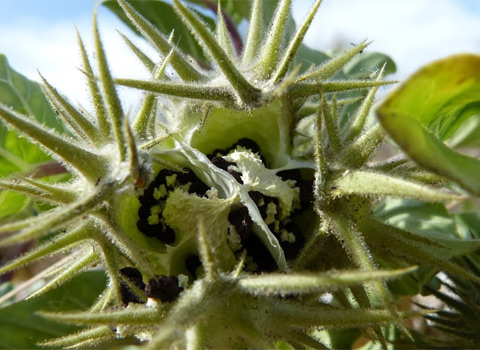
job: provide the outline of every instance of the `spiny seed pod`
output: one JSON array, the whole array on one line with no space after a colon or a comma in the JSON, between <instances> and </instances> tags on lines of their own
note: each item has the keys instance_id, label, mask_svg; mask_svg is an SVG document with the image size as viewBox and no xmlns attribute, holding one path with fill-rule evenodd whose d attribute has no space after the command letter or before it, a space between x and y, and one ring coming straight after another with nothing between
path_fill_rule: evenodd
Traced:
<instances>
[{"instance_id":1,"label":"spiny seed pod","mask_svg":"<svg viewBox=\"0 0 480 350\"><path fill-rule=\"evenodd\" d=\"M196 13L177 0L172 1L175 10L212 63L207 67L201 67L124 0L117 3L140 34L158 50L163 59L156 65L137 49L133 49L151 69L152 80L112 79L95 20L94 28L97 69L95 73L80 37L79 44L95 111L90 116L75 107L43 79L45 94L72 136L55 133L32 119L0 105L0 118L32 141L38 143L72 175L70 182L54 183L26 177L2 181L1 187L51 204L53 208L34 217L2 224L1 247L48 237L42 244L0 268L2 274L47 256L67 252L71 258L52 273L38 294L54 288L89 267L101 264L108 277L107 289L91 309L81 313L43 313L44 317L91 327L66 337L44 342L49 347L88 347L117 338L136 336L149 348L226 348L323 347L319 329L358 327L387 347L380 325L391 322L406 332L401 319L409 314L397 310L385 280L412 271L404 266L424 263L474 280L478 279L443 257L446 246L379 221L373 214L373 203L381 196L404 197L436 202L459 199L451 193L400 177L397 167L368 163L385 136L381 128L368 115L378 87L391 83L383 81L381 68L369 79L338 79L345 65L368 46L365 41L324 63L302 71L294 63L305 34L321 2L317 0L296 33L289 32L290 0L280 1L269 27L262 27L262 0L253 1L245 45L239 56L234 50L220 9L215 34L202 21ZM131 121L124 112L115 88L120 85L145 91L137 116ZM327 305L318 300L328 290L342 303ZM433 254L427 248L432 245L438 247Z\"/></svg>"}]
</instances>

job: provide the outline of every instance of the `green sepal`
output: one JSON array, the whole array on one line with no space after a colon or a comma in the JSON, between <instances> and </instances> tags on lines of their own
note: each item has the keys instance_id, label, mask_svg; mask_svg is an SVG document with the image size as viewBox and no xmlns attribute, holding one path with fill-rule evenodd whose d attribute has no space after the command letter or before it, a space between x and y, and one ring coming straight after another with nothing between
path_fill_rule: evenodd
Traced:
<instances>
[{"instance_id":1,"label":"green sepal","mask_svg":"<svg viewBox=\"0 0 480 350\"><path fill-rule=\"evenodd\" d=\"M260 90L251 85L250 83L241 73L236 67L232 59L227 55L208 28L201 21L198 16L177 0L174 0L175 9L181 18L190 28L198 40L198 41L202 43L202 47L218 66L230 84L233 89L243 102L247 103L247 104L255 102L260 96Z\"/></svg>"},{"instance_id":2,"label":"green sepal","mask_svg":"<svg viewBox=\"0 0 480 350\"><path fill-rule=\"evenodd\" d=\"M220 46L229 57L235 57L227 26L225 20L223 13L220 2L217 7L217 16L216 37L217 41L220 45Z\"/></svg>"},{"instance_id":3,"label":"green sepal","mask_svg":"<svg viewBox=\"0 0 480 350\"><path fill-rule=\"evenodd\" d=\"M30 178L23 177L19 177L8 181L0 180L0 189L20 193L26 195L39 201L45 202L56 205L71 203L79 196L61 184L51 184L41 181L34 180Z\"/></svg>"},{"instance_id":4,"label":"green sepal","mask_svg":"<svg viewBox=\"0 0 480 350\"><path fill-rule=\"evenodd\" d=\"M104 165L100 156L85 149L76 142L58 134L53 131L22 115L20 115L1 105L0 106L0 117L6 122L14 127L20 132L46 148L61 160L63 160L83 175L94 182L98 179L98 174L104 170Z\"/></svg>"},{"instance_id":5,"label":"green sepal","mask_svg":"<svg viewBox=\"0 0 480 350\"><path fill-rule=\"evenodd\" d=\"M273 74L275 69L278 65L282 52L281 49L284 43L284 38L288 35L286 35L288 28L287 22L288 22L290 14L291 0L283 0L279 1L273 18L270 24L269 31L266 37L261 54L256 65L256 68L262 79L268 79Z\"/></svg>"},{"instance_id":6,"label":"green sepal","mask_svg":"<svg viewBox=\"0 0 480 350\"><path fill-rule=\"evenodd\" d=\"M151 59L137 46L125 35L122 33L118 33L120 34L122 38L130 49L137 57L143 64L147 69L149 72L153 72L155 65L155 64L152 59Z\"/></svg>"},{"instance_id":7,"label":"green sepal","mask_svg":"<svg viewBox=\"0 0 480 350\"><path fill-rule=\"evenodd\" d=\"M41 342L39 345L43 347L54 348L92 348L98 345L103 342L113 342L116 338L116 333L108 326L101 326L99 327L91 328L83 330L79 332L63 337Z\"/></svg>"},{"instance_id":8,"label":"green sepal","mask_svg":"<svg viewBox=\"0 0 480 350\"><path fill-rule=\"evenodd\" d=\"M143 306L141 307L132 307L126 310L110 311L106 311L97 313L93 312L61 313L39 312L38 314L43 317L52 320L59 321L63 323L88 325L115 324L121 325L126 324L138 325L145 324L150 324L153 322L157 322L164 318L164 308L148 308Z\"/></svg>"},{"instance_id":9,"label":"green sepal","mask_svg":"<svg viewBox=\"0 0 480 350\"><path fill-rule=\"evenodd\" d=\"M280 82L286 75L293 62L302 43L305 35L312 22L314 17L317 12L322 0L317 0L312 7L308 13L304 21L299 29L295 35L290 42L282 59L273 75L273 82L276 83Z\"/></svg>"},{"instance_id":10,"label":"green sepal","mask_svg":"<svg viewBox=\"0 0 480 350\"><path fill-rule=\"evenodd\" d=\"M0 246L4 246L16 243L24 242L32 239L42 237L58 229L63 228L83 214L90 211L101 204L98 197L94 195L65 206L56 208L42 214L30 220L19 221L18 223L7 224L0 227L2 236L7 232L16 229L16 227L25 227L18 232L9 235L0 239Z\"/></svg>"},{"instance_id":11,"label":"green sepal","mask_svg":"<svg viewBox=\"0 0 480 350\"><path fill-rule=\"evenodd\" d=\"M344 150L340 156L338 163L346 165L353 169L360 168L366 163L380 145L384 139L385 133L380 125L376 124L358 137Z\"/></svg>"},{"instance_id":12,"label":"green sepal","mask_svg":"<svg viewBox=\"0 0 480 350\"><path fill-rule=\"evenodd\" d=\"M458 195L442 192L438 190L421 184L384 174L368 171L352 170L352 171L342 174L332 182L331 186L333 195L338 197L352 194L382 196L386 196L410 198L431 202L449 201L456 200L460 200L464 197Z\"/></svg>"},{"instance_id":13,"label":"green sepal","mask_svg":"<svg viewBox=\"0 0 480 350\"><path fill-rule=\"evenodd\" d=\"M393 278L416 270L416 266L403 269L392 270L356 271L339 271L323 273L293 273L289 275L267 274L269 275L250 276L240 280L239 285L244 288L255 294L262 295L287 295L291 293L300 294L318 293L340 289L344 287L356 285L375 280L381 280Z\"/></svg>"},{"instance_id":14,"label":"green sepal","mask_svg":"<svg viewBox=\"0 0 480 350\"><path fill-rule=\"evenodd\" d=\"M359 44L337 56L331 59L318 68L312 71L307 72L296 79L296 83L309 79L314 78L320 81L327 79L331 77L336 73L342 69L354 56L363 51L370 43L364 41Z\"/></svg>"},{"instance_id":15,"label":"green sepal","mask_svg":"<svg viewBox=\"0 0 480 350\"><path fill-rule=\"evenodd\" d=\"M228 87L216 86L207 86L194 84L158 81L149 81L133 79L115 79L116 84L156 93L193 99L214 101L233 102L234 98L230 93Z\"/></svg>"},{"instance_id":16,"label":"green sepal","mask_svg":"<svg viewBox=\"0 0 480 350\"><path fill-rule=\"evenodd\" d=\"M57 235L49 241L21 256L8 263L1 266L0 269L0 274L7 272L35 261L61 252L73 245L74 246L80 244L82 240L87 238L87 232L82 226L69 232Z\"/></svg>"},{"instance_id":17,"label":"green sepal","mask_svg":"<svg viewBox=\"0 0 480 350\"><path fill-rule=\"evenodd\" d=\"M398 321L399 319L422 315L422 312L400 312L394 316L391 315L390 311L378 309L379 310L343 309L339 309L328 307L300 305L296 303L290 303L284 302L274 309L272 313L272 317L282 320L279 325L282 329L282 322L284 327L288 325L300 327L311 327L312 324L316 324L325 328L330 329L352 328L357 327L364 327Z\"/></svg>"},{"instance_id":18,"label":"green sepal","mask_svg":"<svg viewBox=\"0 0 480 350\"><path fill-rule=\"evenodd\" d=\"M262 39L261 35L263 27L262 14L262 0L254 0L252 6L249 21L249 26L242 56L242 63L248 66L253 63L257 56L260 45Z\"/></svg>"},{"instance_id":19,"label":"green sepal","mask_svg":"<svg viewBox=\"0 0 480 350\"><path fill-rule=\"evenodd\" d=\"M124 0L118 0L117 3L118 3L129 20L128 22L131 26L133 24L143 37L151 42L154 46L158 48L161 53L166 56L173 48L174 52L174 57L172 60L172 66L181 78L185 81L201 81L204 77L203 73L194 65L190 63L187 57L185 57L183 53L169 42L167 38L150 22L143 16L130 4ZM159 3L159 6L167 6L171 8L172 5Z\"/></svg>"},{"instance_id":20,"label":"green sepal","mask_svg":"<svg viewBox=\"0 0 480 350\"><path fill-rule=\"evenodd\" d=\"M55 289L69 281L76 276L82 273L82 272L100 261L98 254L92 249L85 248L86 250L79 249L77 252L70 255L62 261L63 264L58 266L54 271L50 272L44 276L48 278L48 282L38 290L29 295L27 299L34 298Z\"/></svg>"},{"instance_id":21,"label":"green sepal","mask_svg":"<svg viewBox=\"0 0 480 350\"><path fill-rule=\"evenodd\" d=\"M96 139L97 142L105 142L111 140L111 125L108 123L107 114L104 98L100 90L97 79L96 80L84 43L77 29L77 39L81 53L83 69L84 69L90 94L99 128L100 134L103 135L102 139Z\"/></svg>"},{"instance_id":22,"label":"green sepal","mask_svg":"<svg viewBox=\"0 0 480 350\"><path fill-rule=\"evenodd\" d=\"M66 123L78 138L82 138L93 143L99 139L97 130L94 124L86 118L65 99L64 97L59 94L53 86L49 84L47 80L41 75L40 76L44 85L44 94L58 114L59 118Z\"/></svg>"},{"instance_id":23,"label":"green sepal","mask_svg":"<svg viewBox=\"0 0 480 350\"><path fill-rule=\"evenodd\" d=\"M105 52L100 37L96 15L95 13L93 21L94 40L100 81L106 105L107 114L109 121L114 133L115 140L117 144L118 154L120 162L125 160L126 146L126 136L124 132L123 125L125 122L125 118L120 100L113 80L108 65Z\"/></svg>"},{"instance_id":24,"label":"green sepal","mask_svg":"<svg viewBox=\"0 0 480 350\"><path fill-rule=\"evenodd\" d=\"M296 83L289 87L289 91L293 97L306 97L314 95L318 95L322 91L326 93L335 92L339 92L353 90L364 89L383 86L388 85L395 83L395 81L385 81L363 80L355 80L321 81L317 82L300 82Z\"/></svg>"}]
</instances>

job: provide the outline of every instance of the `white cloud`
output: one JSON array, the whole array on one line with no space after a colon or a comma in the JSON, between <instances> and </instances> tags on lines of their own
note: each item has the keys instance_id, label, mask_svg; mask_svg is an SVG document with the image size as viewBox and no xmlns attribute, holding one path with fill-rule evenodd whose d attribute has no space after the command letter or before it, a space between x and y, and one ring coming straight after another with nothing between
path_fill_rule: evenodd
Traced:
<instances>
[{"instance_id":1,"label":"white cloud","mask_svg":"<svg viewBox=\"0 0 480 350\"><path fill-rule=\"evenodd\" d=\"M321 50L325 50L337 45L347 45L351 42L357 43L364 39L373 40L369 50L382 52L391 56L397 64L399 70L396 76L401 79L407 76L426 63L455 53L480 52L480 19L477 14L470 13L461 7L461 0L404 0L400 1L392 0L332 0L323 2L314 23L306 37L307 44ZM310 1L299 0L295 8L296 20L299 21L310 6Z\"/></svg>"}]
</instances>

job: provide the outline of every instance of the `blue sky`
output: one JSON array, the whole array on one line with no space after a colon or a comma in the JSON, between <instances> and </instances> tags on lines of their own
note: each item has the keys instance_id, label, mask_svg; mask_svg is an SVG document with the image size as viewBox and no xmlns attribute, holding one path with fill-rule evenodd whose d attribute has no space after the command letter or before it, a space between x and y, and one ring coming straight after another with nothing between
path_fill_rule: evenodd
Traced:
<instances>
[{"instance_id":1,"label":"blue sky","mask_svg":"<svg viewBox=\"0 0 480 350\"><path fill-rule=\"evenodd\" d=\"M92 0L29 0L0 0L0 21L15 21L15 19L21 16L25 16L40 17L52 20L55 20L61 17L73 18L88 15L90 14L93 7L94 1Z\"/></svg>"},{"instance_id":2,"label":"blue sky","mask_svg":"<svg viewBox=\"0 0 480 350\"><path fill-rule=\"evenodd\" d=\"M480 0L324 0L315 21L306 37L307 44L323 51L367 39L374 41L367 50L385 52L396 61L399 71L395 78L403 79L424 64L451 54L465 52L480 53ZM86 98L82 74L75 68L81 66L75 38L74 24L79 28L88 47L91 47L91 14L96 0L0 0L0 53L5 54L14 68L32 79L38 80L37 69L52 83L73 99L85 104ZM147 76L134 57L126 50L115 29L130 34L129 30L104 8L99 9L102 37L106 45L114 76ZM294 14L297 21L301 20L312 2L308 0L294 0ZM145 51L149 49L147 45L143 45Z\"/></svg>"}]
</instances>

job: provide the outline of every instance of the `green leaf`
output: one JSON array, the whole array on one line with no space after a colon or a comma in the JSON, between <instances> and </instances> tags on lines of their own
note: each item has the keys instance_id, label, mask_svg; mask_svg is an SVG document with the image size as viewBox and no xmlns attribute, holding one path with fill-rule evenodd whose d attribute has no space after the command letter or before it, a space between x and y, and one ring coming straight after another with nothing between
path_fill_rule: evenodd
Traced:
<instances>
[{"instance_id":1,"label":"green leaf","mask_svg":"<svg viewBox=\"0 0 480 350\"><path fill-rule=\"evenodd\" d=\"M54 112L43 95L39 84L26 78L11 68L6 57L0 53L0 101L4 104L11 107L17 112L33 116L41 123L49 127L54 128L59 131L63 131L64 129L60 121L57 120Z\"/></svg>"},{"instance_id":2,"label":"green leaf","mask_svg":"<svg viewBox=\"0 0 480 350\"><path fill-rule=\"evenodd\" d=\"M129 3L144 17L163 33L167 34L174 30L174 42L181 50L190 55L199 61L204 63L208 62L202 50L187 27L179 20L171 5L162 1L156 0L138 1L140 0L130 0ZM101 3L108 8L136 33L138 33L137 29L127 17L115 0L106 0ZM197 13L203 21L207 23L210 28L215 29L215 24L213 19L203 14Z\"/></svg>"},{"instance_id":3,"label":"green leaf","mask_svg":"<svg viewBox=\"0 0 480 350\"><path fill-rule=\"evenodd\" d=\"M457 148L460 147L473 147L480 148L480 137L477 136L480 135L480 115L474 115L463 123L459 128L453 135L452 137L447 140L449 146Z\"/></svg>"},{"instance_id":4,"label":"green leaf","mask_svg":"<svg viewBox=\"0 0 480 350\"><path fill-rule=\"evenodd\" d=\"M38 83L29 80L11 68L6 57L0 53L0 102L18 112L32 116L42 124L59 131L64 132L63 124L57 120L55 113L44 96ZM30 171L36 164L43 163L51 159L38 146L19 136L15 130L9 129L0 121L0 178L13 173ZM22 195L0 191L0 220L24 212L30 215L32 210L31 201Z\"/></svg>"},{"instance_id":5,"label":"green leaf","mask_svg":"<svg viewBox=\"0 0 480 350\"><path fill-rule=\"evenodd\" d=\"M31 200L23 195L16 193L1 191L0 194L0 221L9 217L11 220L13 215L23 213L27 215L32 215L32 207L28 204L31 204Z\"/></svg>"},{"instance_id":6,"label":"green leaf","mask_svg":"<svg viewBox=\"0 0 480 350\"><path fill-rule=\"evenodd\" d=\"M0 102L14 110L20 113L35 117L37 121L51 128L55 128L59 131L64 131L63 125L56 118L55 113L43 95L39 84L29 80L11 68L5 56L0 53ZM50 158L37 146L31 143L25 139L19 138L17 133L13 130L7 129L1 121L0 124L0 177L5 176L14 172L30 170L32 164L44 162Z\"/></svg>"},{"instance_id":7,"label":"green leaf","mask_svg":"<svg viewBox=\"0 0 480 350\"><path fill-rule=\"evenodd\" d=\"M461 54L437 61L422 68L392 93L378 109L377 114L382 125L398 145L415 161L422 166L438 174L455 181L465 189L475 195L480 195L480 182L478 178L480 171L480 160L463 155L447 147L443 142L451 136L472 116L480 113L480 56L468 54Z\"/></svg>"},{"instance_id":8,"label":"green leaf","mask_svg":"<svg viewBox=\"0 0 480 350\"><path fill-rule=\"evenodd\" d=\"M460 237L467 239L471 239L473 238L480 239L480 213L476 212L465 212L463 213L459 213L454 216L456 220L457 226L457 231Z\"/></svg>"},{"instance_id":9,"label":"green leaf","mask_svg":"<svg viewBox=\"0 0 480 350\"><path fill-rule=\"evenodd\" d=\"M394 226L432 240L443 245L448 248L448 253L444 248L431 246L430 250L432 254L442 254L442 258L446 259L470 253L478 249L479 241L471 239L477 237L462 237L460 229L465 230L464 227L458 227L454 216L450 215L444 206L438 203L424 203L411 200L397 200L391 199L383 202L375 211L376 216Z\"/></svg>"},{"instance_id":10,"label":"green leaf","mask_svg":"<svg viewBox=\"0 0 480 350\"><path fill-rule=\"evenodd\" d=\"M240 1L236 0L228 0L212 1L208 2L203 0L186 0L189 2L196 5L212 9L211 3L215 5L219 2L221 6L222 11L229 14L236 24L238 24L243 20L248 20L250 12L251 6L251 0L244 0Z\"/></svg>"},{"instance_id":11,"label":"green leaf","mask_svg":"<svg viewBox=\"0 0 480 350\"><path fill-rule=\"evenodd\" d=\"M385 64L384 75L392 74L396 72L396 66L393 60L388 56L384 54L376 52L364 52L359 55L355 56L350 62L345 65L343 70L346 75L351 78L366 78L370 76L374 73L379 71Z\"/></svg>"},{"instance_id":12,"label":"green leaf","mask_svg":"<svg viewBox=\"0 0 480 350\"><path fill-rule=\"evenodd\" d=\"M105 287L105 276L103 272L99 271L93 271L82 274L61 287L43 295L26 301L22 301L12 304L0 309L0 349L40 349L36 344L44 340L65 335L79 328L57 323L53 321L47 320L37 315L36 312L45 310L58 312L61 311L70 311L88 308L95 300Z\"/></svg>"},{"instance_id":13,"label":"green leaf","mask_svg":"<svg viewBox=\"0 0 480 350\"><path fill-rule=\"evenodd\" d=\"M301 65L300 69L298 73L299 74L305 73L310 67L314 65L317 66L327 61L330 57L324 53L313 49L309 47L302 43L298 49L296 57L294 61L293 66L294 67L300 64Z\"/></svg>"}]
</instances>

